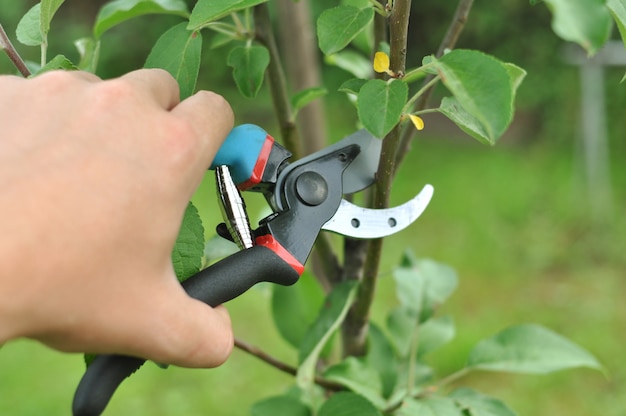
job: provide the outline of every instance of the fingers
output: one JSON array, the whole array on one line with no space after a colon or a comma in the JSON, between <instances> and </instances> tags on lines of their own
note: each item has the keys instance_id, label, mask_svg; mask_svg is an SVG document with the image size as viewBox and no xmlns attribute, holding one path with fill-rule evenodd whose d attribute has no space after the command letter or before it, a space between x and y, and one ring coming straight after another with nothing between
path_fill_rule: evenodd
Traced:
<instances>
[{"instance_id":1,"label":"fingers","mask_svg":"<svg viewBox=\"0 0 626 416\"><path fill-rule=\"evenodd\" d=\"M70 74L76 78L82 79L82 80L93 83L97 82L102 80L96 75L92 73L83 71L70 71L69 74Z\"/></svg>"},{"instance_id":2,"label":"fingers","mask_svg":"<svg viewBox=\"0 0 626 416\"><path fill-rule=\"evenodd\" d=\"M221 95L206 91L201 91L181 102L170 113L189 126L195 137L191 144L195 153L198 157L194 167L196 175L202 176L212 161L217 151L233 127L234 119L233 111L227 101Z\"/></svg>"},{"instance_id":3,"label":"fingers","mask_svg":"<svg viewBox=\"0 0 626 416\"><path fill-rule=\"evenodd\" d=\"M175 107L180 102L180 95L178 83L167 71L160 69L140 69L126 74L118 79L129 82L131 86L153 99L162 108L169 110Z\"/></svg>"},{"instance_id":4,"label":"fingers","mask_svg":"<svg viewBox=\"0 0 626 416\"><path fill-rule=\"evenodd\" d=\"M86 352L100 354L117 354L138 357L160 363L192 368L211 368L219 366L226 361L233 349L234 339L229 314L224 306L213 308L188 296L176 281L171 282L176 285L156 293L155 286L143 287L139 296L115 302L115 308L98 309L95 316L86 316L78 325L70 324L51 330L47 328L39 329L23 335L36 339L53 348L68 352Z\"/></svg>"},{"instance_id":5,"label":"fingers","mask_svg":"<svg viewBox=\"0 0 626 416\"><path fill-rule=\"evenodd\" d=\"M223 306L213 308L197 300L191 298L178 286L178 290L167 289L163 294L167 298L161 298L160 302L155 299L147 299L145 310L140 306L136 309L141 326L133 331L129 336L137 337L135 347L131 353L157 362L170 364L186 367L196 367L209 368L221 365L228 357L232 351L234 340L229 314Z\"/></svg>"}]
</instances>

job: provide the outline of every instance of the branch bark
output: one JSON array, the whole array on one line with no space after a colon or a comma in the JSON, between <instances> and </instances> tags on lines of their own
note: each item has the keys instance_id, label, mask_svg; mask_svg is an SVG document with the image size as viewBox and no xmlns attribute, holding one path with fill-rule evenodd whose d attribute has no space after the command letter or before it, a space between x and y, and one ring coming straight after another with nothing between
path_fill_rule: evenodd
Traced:
<instances>
[{"instance_id":1,"label":"branch bark","mask_svg":"<svg viewBox=\"0 0 626 416\"><path fill-rule=\"evenodd\" d=\"M455 14L444 37L439 46L436 56L439 57L443 55L446 49L453 49L457 43L458 39L464 28L474 1L475 0L459 0ZM415 129L410 126L403 131L395 163L396 170L400 166L410 149L411 142L415 133ZM415 105L414 110L417 111L427 108L429 102L433 92L434 87L430 87L418 100ZM422 85L425 86L434 79L435 75L428 75L424 80Z\"/></svg>"},{"instance_id":2,"label":"branch bark","mask_svg":"<svg viewBox=\"0 0 626 416\"><path fill-rule=\"evenodd\" d=\"M270 355L258 348L241 340L236 338L235 341L235 346L239 349L258 358L273 367L281 371L291 375L296 376L297 372L297 368L285 363ZM325 379L319 376L315 376L314 381L315 383L324 388L331 391L340 391L345 389L342 385Z\"/></svg>"},{"instance_id":3,"label":"branch bark","mask_svg":"<svg viewBox=\"0 0 626 416\"><path fill-rule=\"evenodd\" d=\"M376 239L369 242L366 253L363 274L356 301L349 312L344 327L344 355L350 355L361 356L365 354L370 312L376 290L379 267L383 244L383 239ZM408 29L411 5L411 0L395 0L391 11L389 24L390 42L390 69L397 74L405 73ZM374 188L373 203L374 208L388 208L392 181L395 170L395 160L400 140L400 126L396 124L395 128L384 138L377 174L377 181Z\"/></svg>"},{"instance_id":4,"label":"branch bark","mask_svg":"<svg viewBox=\"0 0 626 416\"><path fill-rule=\"evenodd\" d=\"M257 40L266 46L270 54L270 63L267 71L268 81L274 106L275 108L283 143L288 150L293 154L295 159L301 158L303 154L301 143L298 136L298 132L293 119L291 106L287 89L285 72L281 64L281 59L274 34L270 17L269 7L266 2L254 8L254 14Z\"/></svg>"},{"instance_id":5,"label":"branch bark","mask_svg":"<svg viewBox=\"0 0 626 416\"><path fill-rule=\"evenodd\" d=\"M313 87L321 86L320 62L318 54L317 42L310 9L310 1L302 0L295 2L291 0L278 0L276 6L278 13L280 24L278 25L282 55L285 60L289 80L293 91L298 91ZM317 99L299 111L296 122L298 126L305 154L309 154L324 148L326 141L326 126L322 100Z\"/></svg>"},{"instance_id":6,"label":"branch bark","mask_svg":"<svg viewBox=\"0 0 626 416\"><path fill-rule=\"evenodd\" d=\"M0 23L0 47L7 55L22 76L26 78L31 76L31 72L27 67L25 63L13 45L6 33L2 25Z\"/></svg>"}]
</instances>

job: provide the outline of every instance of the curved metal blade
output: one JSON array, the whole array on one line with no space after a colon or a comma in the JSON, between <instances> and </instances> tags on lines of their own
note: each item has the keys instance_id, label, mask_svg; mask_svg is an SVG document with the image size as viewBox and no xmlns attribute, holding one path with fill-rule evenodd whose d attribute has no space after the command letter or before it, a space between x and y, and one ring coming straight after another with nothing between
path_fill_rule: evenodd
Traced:
<instances>
[{"instance_id":1,"label":"curved metal blade","mask_svg":"<svg viewBox=\"0 0 626 416\"><path fill-rule=\"evenodd\" d=\"M414 198L402 205L386 209L368 209L357 206L343 199L335 215L324 225L322 229L335 232L350 237L367 239L380 238L396 233L406 228L422 214L432 198L434 188L428 184Z\"/></svg>"}]
</instances>

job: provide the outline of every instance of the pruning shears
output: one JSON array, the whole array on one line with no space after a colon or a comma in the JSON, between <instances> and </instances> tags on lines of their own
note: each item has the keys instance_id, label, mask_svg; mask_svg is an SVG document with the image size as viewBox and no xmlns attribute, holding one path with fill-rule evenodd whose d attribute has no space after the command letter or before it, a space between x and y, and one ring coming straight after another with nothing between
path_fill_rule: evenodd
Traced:
<instances>
[{"instance_id":1,"label":"pruning shears","mask_svg":"<svg viewBox=\"0 0 626 416\"><path fill-rule=\"evenodd\" d=\"M290 164L291 154L260 127L250 124L244 124L234 128L218 151L211 167L216 173L217 190L225 222L218 227L218 233L235 242L241 250L223 259L184 281L182 285L189 295L214 307L237 297L259 282L270 282L282 285L292 285L300 278L320 230L327 230L351 237L368 239L385 237L406 228L422 214L432 197L433 187L426 184L419 194L405 204L393 208L376 210L358 207L344 199L343 195L363 190L374 183L382 142L363 129L328 147ZM96 357L87 369L77 388L72 407L74 416L87 416L100 415L120 383L139 368L145 360L140 358L113 354L104 354ZM240 191L253 191L263 193L273 213L261 221L255 231L251 227Z\"/></svg>"}]
</instances>

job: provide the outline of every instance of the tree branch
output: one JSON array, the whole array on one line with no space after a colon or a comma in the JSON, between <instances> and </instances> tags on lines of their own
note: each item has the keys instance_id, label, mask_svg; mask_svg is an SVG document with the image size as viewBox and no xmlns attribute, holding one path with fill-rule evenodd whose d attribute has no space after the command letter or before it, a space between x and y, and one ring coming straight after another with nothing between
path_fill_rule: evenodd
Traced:
<instances>
[{"instance_id":1,"label":"tree branch","mask_svg":"<svg viewBox=\"0 0 626 416\"><path fill-rule=\"evenodd\" d=\"M370 241L367 247L363 275L357 298L348 314L344 328L344 355L350 355L361 356L365 354L370 312L376 290L379 267L383 244L383 239L376 239ZM395 0L391 11L389 24L390 40L390 69L397 74L403 74L405 71L408 29L411 5L411 0ZM388 207L397 151L400 141L400 126L396 125L390 133L384 138L377 174L377 181L374 187L373 202L373 208L384 208Z\"/></svg>"},{"instance_id":2,"label":"tree branch","mask_svg":"<svg viewBox=\"0 0 626 416\"><path fill-rule=\"evenodd\" d=\"M274 35L270 15L268 3L264 3L254 8L254 12L256 32L256 39L267 47L270 54L270 63L267 72L269 84L273 102L278 119L282 140L286 148L298 159L302 157L302 147L298 135L297 129L293 119L289 96L287 91L286 78L284 71L281 64L281 59Z\"/></svg>"},{"instance_id":3,"label":"tree branch","mask_svg":"<svg viewBox=\"0 0 626 416\"><path fill-rule=\"evenodd\" d=\"M459 37L465 26L471 9L473 5L474 0L459 0L455 14L439 47L436 56L439 57L443 55L446 49L454 49ZM409 125L403 132L395 163L396 169L400 166L409 150L412 139L415 133L415 129ZM419 111L426 108L434 90L434 86L430 86L424 93L415 104L414 111ZM427 86L434 78L435 76L431 74L426 77L423 82L423 86Z\"/></svg>"},{"instance_id":4,"label":"tree branch","mask_svg":"<svg viewBox=\"0 0 626 416\"><path fill-rule=\"evenodd\" d=\"M17 51L14 47L1 24L0 25L0 47L7 55L22 76L26 78L32 74Z\"/></svg>"},{"instance_id":5,"label":"tree branch","mask_svg":"<svg viewBox=\"0 0 626 416\"><path fill-rule=\"evenodd\" d=\"M345 237L343 250L344 254L344 264L342 280L362 280L365 267L367 252L370 241L361 239L354 239L349 237ZM355 313L349 312L342 326L342 343L344 356L359 355L363 352L363 339L367 338L368 327L364 326L361 318ZM377 51L380 44L388 42L388 25L386 17L376 12L374 19L374 51ZM387 74L381 73L375 73L375 77L381 79L385 79ZM385 7L386 0L377 0L383 10ZM367 193L367 198L371 207L372 201L371 194Z\"/></svg>"},{"instance_id":6,"label":"tree branch","mask_svg":"<svg viewBox=\"0 0 626 416\"><path fill-rule=\"evenodd\" d=\"M289 82L293 91L298 91L313 87L319 87L321 83L320 63L315 32L311 15L311 5L309 0L300 0L296 2L292 0L277 0L276 7L280 24L278 26L282 55L285 59ZM318 99L301 109L298 114L296 124L298 125L303 147L304 153L309 154L322 149L326 143L326 123L322 99Z\"/></svg>"},{"instance_id":7,"label":"tree branch","mask_svg":"<svg viewBox=\"0 0 626 416\"><path fill-rule=\"evenodd\" d=\"M235 346L245 352L256 357L277 369L293 376L296 376L297 372L297 368L283 362L272 356L271 356L260 349L245 342L239 339L235 338ZM337 391L346 390L343 386L337 383L330 381L316 375L313 382L324 388L331 391Z\"/></svg>"}]
</instances>

